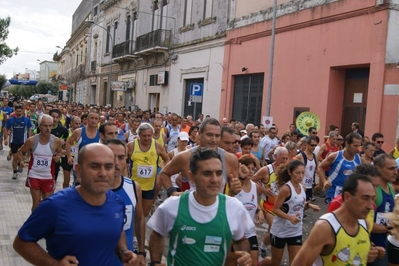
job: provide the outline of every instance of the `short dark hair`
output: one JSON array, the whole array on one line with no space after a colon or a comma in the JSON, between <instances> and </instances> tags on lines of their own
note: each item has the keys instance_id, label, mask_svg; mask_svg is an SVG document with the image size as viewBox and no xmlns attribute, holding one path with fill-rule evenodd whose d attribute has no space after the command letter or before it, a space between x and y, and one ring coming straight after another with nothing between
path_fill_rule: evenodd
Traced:
<instances>
[{"instance_id":1,"label":"short dark hair","mask_svg":"<svg viewBox=\"0 0 399 266\"><path fill-rule=\"evenodd\" d=\"M214 158L219 159L221 163L222 161L220 155L214 149L206 148L197 148L196 150L191 153L190 162L190 172L194 174L196 174L198 169L198 162L208 160Z\"/></svg>"},{"instance_id":2,"label":"short dark hair","mask_svg":"<svg viewBox=\"0 0 399 266\"><path fill-rule=\"evenodd\" d=\"M365 144L364 142L363 149L364 150L365 150L369 148L371 146L375 147L375 144L371 142L366 142Z\"/></svg>"},{"instance_id":3,"label":"short dark hair","mask_svg":"<svg viewBox=\"0 0 399 266\"><path fill-rule=\"evenodd\" d=\"M189 135L191 135L191 134L195 129L199 130L199 127L197 126L194 126L190 127L189 131Z\"/></svg>"},{"instance_id":4,"label":"short dark hair","mask_svg":"<svg viewBox=\"0 0 399 266\"><path fill-rule=\"evenodd\" d=\"M99 133L103 134L104 136L105 132L105 127L109 126L113 126L116 125L112 122L108 122L110 121L106 122L105 122L100 125L99 129Z\"/></svg>"},{"instance_id":5,"label":"short dark hair","mask_svg":"<svg viewBox=\"0 0 399 266\"><path fill-rule=\"evenodd\" d=\"M56 109L52 109L52 111L51 109L49 113L50 117L53 113L57 113L61 118L61 114L60 110Z\"/></svg>"},{"instance_id":6,"label":"short dark hair","mask_svg":"<svg viewBox=\"0 0 399 266\"><path fill-rule=\"evenodd\" d=\"M223 136L224 132L226 132L231 135L235 133L234 129L231 128L227 126L223 126L221 129L221 136Z\"/></svg>"},{"instance_id":7,"label":"short dark hair","mask_svg":"<svg viewBox=\"0 0 399 266\"><path fill-rule=\"evenodd\" d=\"M200 133L203 133L204 132L207 125L210 124L208 125L213 125L221 127L221 126L218 120L214 118L205 118L201 124L200 123L199 129Z\"/></svg>"},{"instance_id":8,"label":"short dark hair","mask_svg":"<svg viewBox=\"0 0 399 266\"><path fill-rule=\"evenodd\" d=\"M377 168L376 166L369 164L360 164L354 169L353 173L358 174L360 174L375 177L381 177L381 173Z\"/></svg>"},{"instance_id":9,"label":"short dark hair","mask_svg":"<svg viewBox=\"0 0 399 266\"><path fill-rule=\"evenodd\" d=\"M309 134L312 130L316 130L316 131L318 130L314 127L309 127L308 132Z\"/></svg>"},{"instance_id":10,"label":"short dark hair","mask_svg":"<svg viewBox=\"0 0 399 266\"><path fill-rule=\"evenodd\" d=\"M247 146L248 145L253 146L254 144L253 140L251 138L247 137L241 140L241 147Z\"/></svg>"},{"instance_id":11,"label":"short dark hair","mask_svg":"<svg viewBox=\"0 0 399 266\"><path fill-rule=\"evenodd\" d=\"M310 136L306 138L306 143L309 144L313 141L317 143L318 143L316 138L314 136Z\"/></svg>"},{"instance_id":12,"label":"short dark hair","mask_svg":"<svg viewBox=\"0 0 399 266\"><path fill-rule=\"evenodd\" d=\"M358 185L358 181L360 180L364 182L368 182L372 184L372 181L370 177L366 175L362 174L352 173L345 181L343 186L342 193L342 198L344 199L345 192L347 192L354 196L357 191Z\"/></svg>"},{"instance_id":13,"label":"short dark hair","mask_svg":"<svg viewBox=\"0 0 399 266\"><path fill-rule=\"evenodd\" d=\"M103 144L107 146L112 145L120 145L124 147L126 153L126 145L122 140L118 139L108 139L103 142Z\"/></svg>"},{"instance_id":14,"label":"short dark hair","mask_svg":"<svg viewBox=\"0 0 399 266\"><path fill-rule=\"evenodd\" d=\"M253 130L255 131L249 132L251 133L247 136L252 139L254 133L255 134L259 134L259 131L257 130Z\"/></svg>"},{"instance_id":15,"label":"short dark hair","mask_svg":"<svg viewBox=\"0 0 399 266\"><path fill-rule=\"evenodd\" d=\"M88 118L88 114L86 113L87 114L82 114L81 116L81 120L86 119L84 118Z\"/></svg>"},{"instance_id":16,"label":"short dark hair","mask_svg":"<svg viewBox=\"0 0 399 266\"><path fill-rule=\"evenodd\" d=\"M345 138L345 143L350 144L352 144L354 141L354 139L357 139L361 141L362 139L362 138L359 134L352 132L348 134Z\"/></svg>"},{"instance_id":17,"label":"short dark hair","mask_svg":"<svg viewBox=\"0 0 399 266\"><path fill-rule=\"evenodd\" d=\"M378 132L376 134L375 132L372 136L372 141L374 141L378 138L383 138L384 137L382 133Z\"/></svg>"},{"instance_id":18,"label":"short dark hair","mask_svg":"<svg viewBox=\"0 0 399 266\"><path fill-rule=\"evenodd\" d=\"M353 122L352 125L357 129L361 128L360 127L358 123L357 122Z\"/></svg>"}]
</instances>

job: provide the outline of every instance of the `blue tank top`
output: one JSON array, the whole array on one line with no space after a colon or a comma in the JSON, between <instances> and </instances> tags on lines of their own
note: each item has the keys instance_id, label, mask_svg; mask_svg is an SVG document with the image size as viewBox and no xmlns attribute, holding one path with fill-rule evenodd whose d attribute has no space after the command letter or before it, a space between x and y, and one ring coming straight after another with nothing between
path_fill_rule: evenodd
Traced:
<instances>
[{"instance_id":1,"label":"blue tank top","mask_svg":"<svg viewBox=\"0 0 399 266\"><path fill-rule=\"evenodd\" d=\"M361 164L361 160L359 155L356 153L354 159L350 161L346 160L343 155L344 150L340 150L337 155L330 167L328 179L330 180L332 185L327 193L327 198L333 199L334 198L342 193L342 189L344 182L348 176L352 173L356 166Z\"/></svg>"},{"instance_id":2,"label":"blue tank top","mask_svg":"<svg viewBox=\"0 0 399 266\"><path fill-rule=\"evenodd\" d=\"M92 143L97 143L100 141L100 137L98 129L96 135L94 138L88 138L88 136L86 134L86 127L82 127L81 136L81 140L79 146L79 150L85 146Z\"/></svg>"},{"instance_id":3,"label":"blue tank top","mask_svg":"<svg viewBox=\"0 0 399 266\"><path fill-rule=\"evenodd\" d=\"M391 192L387 193L379 187L378 187L381 191L382 200L380 205L377 208L374 213L374 221L376 224L383 225L387 225L389 221L388 219L383 216L383 214L388 212L392 212L394 207L394 197ZM387 244L387 234L385 233L373 233L369 235L371 240L376 246L381 246L385 248L386 248Z\"/></svg>"},{"instance_id":4,"label":"blue tank top","mask_svg":"<svg viewBox=\"0 0 399 266\"><path fill-rule=\"evenodd\" d=\"M129 250L133 250L134 223L135 207L137 203L137 197L135 183L131 179L126 177L122 177L121 185L117 188L111 190L116 194L122 199L125 204L125 213L123 229L125 233L126 237L127 245ZM116 255L114 258L114 266L119 265L123 265Z\"/></svg>"},{"instance_id":5,"label":"blue tank top","mask_svg":"<svg viewBox=\"0 0 399 266\"><path fill-rule=\"evenodd\" d=\"M258 149L258 150L259 151L255 152L251 150L251 154L252 154L258 159L260 163L262 162L262 158L263 152L262 153L262 148L259 144Z\"/></svg>"}]
</instances>

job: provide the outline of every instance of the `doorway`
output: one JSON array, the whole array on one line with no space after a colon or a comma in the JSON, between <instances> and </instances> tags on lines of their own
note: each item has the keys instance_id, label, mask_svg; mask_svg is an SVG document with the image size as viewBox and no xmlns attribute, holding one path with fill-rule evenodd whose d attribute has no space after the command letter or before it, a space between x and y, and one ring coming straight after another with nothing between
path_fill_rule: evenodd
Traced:
<instances>
[{"instance_id":1,"label":"doorway","mask_svg":"<svg viewBox=\"0 0 399 266\"><path fill-rule=\"evenodd\" d=\"M186 117L189 115L193 116L194 121L198 119L198 114L202 113L202 103L193 103L189 102L190 98L190 85L193 83L204 84L204 79L202 78L197 78L195 79L187 79L185 80L184 97L184 117ZM194 112L194 105L195 107L195 115ZM203 90L204 92L204 87Z\"/></svg>"},{"instance_id":2,"label":"doorway","mask_svg":"<svg viewBox=\"0 0 399 266\"><path fill-rule=\"evenodd\" d=\"M152 112L158 112L159 110L160 94L161 93L150 93L149 96L149 110Z\"/></svg>"},{"instance_id":3,"label":"doorway","mask_svg":"<svg viewBox=\"0 0 399 266\"><path fill-rule=\"evenodd\" d=\"M347 69L345 73L345 82L344 93L343 108L341 130L341 135L345 137L348 133L352 132L351 127L352 122L358 122L361 130L364 131L367 106L368 85L369 81L369 68L357 68L355 69Z\"/></svg>"},{"instance_id":4,"label":"doorway","mask_svg":"<svg viewBox=\"0 0 399 266\"><path fill-rule=\"evenodd\" d=\"M90 104L95 104L96 102L96 85L91 85L90 98Z\"/></svg>"},{"instance_id":5,"label":"doorway","mask_svg":"<svg viewBox=\"0 0 399 266\"><path fill-rule=\"evenodd\" d=\"M258 126L261 120L261 116L263 93L264 73L260 73L258 74L240 75L234 76L234 88L233 103L232 118L236 119L236 120L246 124L251 123Z\"/></svg>"}]
</instances>

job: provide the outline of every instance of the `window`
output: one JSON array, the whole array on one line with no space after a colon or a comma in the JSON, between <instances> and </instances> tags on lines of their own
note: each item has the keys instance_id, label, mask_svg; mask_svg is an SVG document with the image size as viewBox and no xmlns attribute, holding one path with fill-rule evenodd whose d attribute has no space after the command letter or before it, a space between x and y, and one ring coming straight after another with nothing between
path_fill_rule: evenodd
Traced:
<instances>
[{"instance_id":1,"label":"window","mask_svg":"<svg viewBox=\"0 0 399 266\"><path fill-rule=\"evenodd\" d=\"M110 45L110 33L109 35L111 27L110 25L107 25L107 32L105 33L106 35L106 51L104 52L109 53L110 49L109 51Z\"/></svg>"},{"instance_id":2,"label":"window","mask_svg":"<svg viewBox=\"0 0 399 266\"><path fill-rule=\"evenodd\" d=\"M184 3L184 7L183 22L183 26L185 26L191 23L191 14L192 4L192 0L185 0Z\"/></svg>"},{"instance_id":3,"label":"window","mask_svg":"<svg viewBox=\"0 0 399 266\"><path fill-rule=\"evenodd\" d=\"M98 6L95 6L93 10L93 16L96 16L98 13Z\"/></svg>"},{"instance_id":4,"label":"window","mask_svg":"<svg viewBox=\"0 0 399 266\"><path fill-rule=\"evenodd\" d=\"M208 18L212 17L212 8L213 0L204 0L204 7L203 20L204 20Z\"/></svg>"},{"instance_id":5,"label":"window","mask_svg":"<svg viewBox=\"0 0 399 266\"><path fill-rule=\"evenodd\" d=\"M155 86L159 85L158 82L158 75L156 74L154 75L150 75L150 86Z\"/></svg>"},{"instance_id":6,"label":"window","mask_svg":"<svg viewBox=\"0 0 399 266\"><path fill-rule=\"evenodd\" d=\"M137 14L138 14L136 10L134 13L133 11L133 21L136 21L138 17Z\"/></svg>"},{"instance_id":7,"label":"window","mask_svg":"<svg viewBox=\"0 0 399 266\"><path fill-rule=\"evenodd\" d=\"M153 11L159 10L158 9L158 0L154 0L153 3Z\"/></svg>"},{"instance_id":8,"label":"window","mask_svg":"<svg viewBox=\"0 0 399 266\"><path fill-rule=\"evenodd\" d=\"M114 25L114 29L113 40L113 45L117 44L116 43L116 39L118 34L118 22L116 21Z\"/></svg>"},{"instance_id":9,"label":"window","mask_svg":"<svg viewBox=\"0 0 399 266\"><path fill-rule=\"evenodd\" d=\"M166 6L168 4L167 1L168 0L163 0L162 6Z\"/></svg>"},{"instance_id":10,"label":"window","mask_svg":"<svg viewBox=\"0 0 399 266\"><path fill-rule=\"evenodd\" d=\"M130 36L131 20L131 16L129 15L127 16L126 27L126 36L125 40L127 41L130 40Z\"/></svg>"}]
</instances>

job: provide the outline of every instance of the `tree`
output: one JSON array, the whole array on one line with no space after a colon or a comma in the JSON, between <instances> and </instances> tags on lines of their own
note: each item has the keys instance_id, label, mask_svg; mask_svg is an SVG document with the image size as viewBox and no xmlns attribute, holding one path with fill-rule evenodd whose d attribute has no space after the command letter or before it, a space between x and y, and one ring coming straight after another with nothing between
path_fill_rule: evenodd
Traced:
<instances>
[{"instance_id":1,"label":"tree","mask_svg":"<svg viewBox=\"0 0 399 266\"><path fill-rule=\"evenodd\" d=\"M5 75L4 74L0 74L0 90L3 88L7 81L7 79Z\"/></svg>"},{"instance_id":2,"label":"tree","mask_svg":"<svg viewBox=\"0 0 399 266\"><path fill-rule=\"evenodd\" d=\"M19 48L17 47L13 49L10 48L5 42L8 37L9 32L8 28L10 25L11 19L12 18L8 17L4 19L0 17L0 65L4 63L7 59L12 57L13 55L17 55Z\"/></svg>"},{"instance_id":3,"label":"tree","mask_svg":"<svg viewBox=\"0 0 399 266\"><path fill-rule=\"evenodd\" d=\"M36 86L36 93L43 94L47 94L48 91L51 91L51 94L57 96L58 94L58 86L50 82L40 81Z\"/></svg>"}]
</instances>

